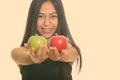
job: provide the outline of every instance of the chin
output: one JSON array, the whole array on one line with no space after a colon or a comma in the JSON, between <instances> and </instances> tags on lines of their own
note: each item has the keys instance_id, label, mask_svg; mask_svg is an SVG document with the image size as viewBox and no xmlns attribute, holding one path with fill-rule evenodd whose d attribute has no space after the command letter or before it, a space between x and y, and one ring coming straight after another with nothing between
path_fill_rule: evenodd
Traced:
<instances>
[{"instance_id":1,"label":"chin","mask_svg":"<svg viewBox=\"0 0 120 80\"><path fill-rule=\"evenodd\" d=\"M52 35L42 35L47 39L51 38Z\"/></svg>"},{"instance_id":2,"label":"chin","mask_svg":"<svg viewBox=\"0 0 120 80\"><path fill-rule=\"evenodd\" d=\"M46 33L41 33L41 35L45 37L47 39L51 38L54 34L55 33L44 34Z\"/></svg>"}]
</instances>

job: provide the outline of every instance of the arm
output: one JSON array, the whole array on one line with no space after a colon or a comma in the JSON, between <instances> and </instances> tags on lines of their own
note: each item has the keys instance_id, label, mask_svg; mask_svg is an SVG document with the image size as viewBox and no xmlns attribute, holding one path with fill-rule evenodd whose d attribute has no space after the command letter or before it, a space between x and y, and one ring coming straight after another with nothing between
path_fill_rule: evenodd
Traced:
<instances>
[{"instance_id":1,"label":"arm","mask_svg":"<svg viewBox=\"0 0 120 80\"><path fill-rule=\"evenodd\" d=\"M64 50L63 50L62 54L63 54L59 60L60 61L67 62L74 63L75 61L78 57L78 53L74 47L70 46L70 47Z\"/></svg>"},{"instance_id":2,"label":"arm","mask_svg":"<svg viewBox=\"0 0 120 80\"><path fill-rule=\"evenodd\" d=\"M18 48L14 48L11 53L11 56L13 60L18 64L16 65L26 65L33 64L33 63L30 58L29 55L30 51L26 48L24 47L20 47Z\"/></svg>"},{"instance_id":3,"label":"arm","mask_svg":"<svg viewBox=\"0 0 120 80\"><path fill-rule=\"evenodd\" d=\"M16 48L12 50L11 55L14 61L20 66L21 65L25 65L36 64L40 63L44 61L48 58L46 51L47 51L47 47L45 46L41 46L35 54L33 47L31 50L27 50L29 49L26 47L22 47Z\"/></svg>"},{"instance_id":4,"label":"arm","mask_svg":"<svg viewBox=\"0 0 120 80\"><path fill-rule=\"evenodd\" d=\"M72 64L73 62L74 64L74 62L78 57L78 53L76 49L72 46L69 44L68 44L67 48L60 53L58 51L55 47L51 47L49 52L48 53L49 58L52 60L57 61L68 62Z\"/></svg>"}]
</instances>

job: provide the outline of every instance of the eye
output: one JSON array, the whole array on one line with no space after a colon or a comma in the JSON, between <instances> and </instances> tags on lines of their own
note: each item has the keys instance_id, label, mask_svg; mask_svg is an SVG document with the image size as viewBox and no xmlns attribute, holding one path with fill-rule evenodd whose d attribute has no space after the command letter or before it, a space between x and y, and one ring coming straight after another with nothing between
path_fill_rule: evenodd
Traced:
<instances>
[{"instance_id":1,"label":"eye","mask_svg":"<svg viewBox=\"0 0 120 80\"><path fill-rule=\"evenodd\" d=\"M56 19L57 17L57 15L52 15L50 16L52 19Z\"/></svg>"},{"instance_id":2,"label":"eye","mask_svg":"<svg viewBox=\"0 0 120 80\"><path fill-rule=\"evenodd\" d=\"M38 18L44 18L44 15L38 15Z\"/></svg>"},{"instance_id":3,"label":"eye","mask_svg":"<svg viewBox=\"0 0 120 80\"><path fill-rule=\"evenodd\" d=\"M52 17L57 17L57 15L52 15Z\"/></svg>"}]
</instances>

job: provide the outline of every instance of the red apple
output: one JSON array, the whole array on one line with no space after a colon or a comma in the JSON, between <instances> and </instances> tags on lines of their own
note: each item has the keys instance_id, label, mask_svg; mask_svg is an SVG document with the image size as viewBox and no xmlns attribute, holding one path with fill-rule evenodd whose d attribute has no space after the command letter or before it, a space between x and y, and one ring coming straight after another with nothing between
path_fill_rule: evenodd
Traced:
<instances>
[{"instance_id":1,"label":"red apple","mask_svg":"<svg viewBox=\"0 0 120 80\"><path fill-rule=\"evenodd\" d=\"M50 43L49 43L51 47L56 47L59 52L60 52L67 47L67 39L63 36L58 35L56 36L52 36L50 40Z\"/></svg>"},{"instance_id":2,"label":"red apple","mask_svg":"<svg viewBox=\"0 0 120 80\"><path fill-rule=\"evenodd\" d=\"M34 48L35 52L37 52L38 48L43 45L47 45L47 40L42 36L36 35L31 36L28 40L28 44L29 48Z\"/></svg>"}]
</instances>

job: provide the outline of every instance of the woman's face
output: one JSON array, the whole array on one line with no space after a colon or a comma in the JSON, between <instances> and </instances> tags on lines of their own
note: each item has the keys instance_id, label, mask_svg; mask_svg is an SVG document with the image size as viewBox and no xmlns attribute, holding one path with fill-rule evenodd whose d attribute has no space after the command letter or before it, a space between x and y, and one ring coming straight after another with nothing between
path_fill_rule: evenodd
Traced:
<instances>
[{"instance_id":1,"label":"woman's face","mask_svg":"<svg viewBox=\"0 0 120 80\"><path fill-rule=\"evenodd\" d=\"M53 5L50 1L47 1L43 3L39 12L37 23L37 30L39 33L40 34L46 38L47 39L49 39L55 32L57 28L58 24L58 16L55 9Z\"/></svg>"}]
</instances>

